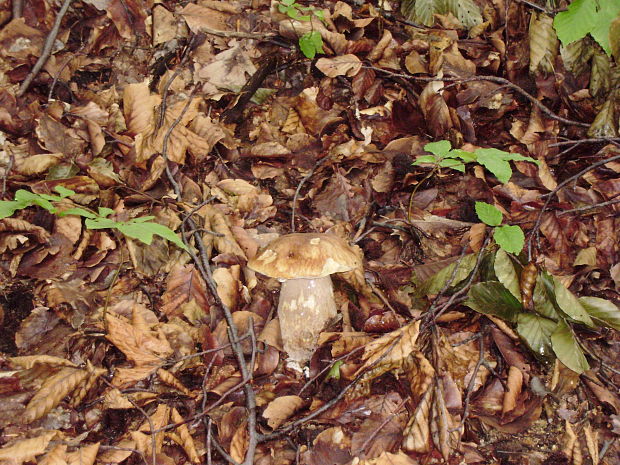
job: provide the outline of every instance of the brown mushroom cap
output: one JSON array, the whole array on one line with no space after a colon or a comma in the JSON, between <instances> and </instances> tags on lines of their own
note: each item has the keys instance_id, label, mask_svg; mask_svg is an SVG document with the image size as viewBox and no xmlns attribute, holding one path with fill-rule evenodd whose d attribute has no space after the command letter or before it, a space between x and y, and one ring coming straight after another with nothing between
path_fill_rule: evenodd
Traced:
<instances>
[{"instance_id":1,"label":"brown mushroom cap","mask_svg":"<svg viewBox=\"0 0 620 465\"><path fill-rule=\"evenodd\" d=\"M248 262L248 267L257 272L278 279L294 279L298 278L313 279L327 276L331 274L349 271L362 265L358 247L349 245L346 241L336 236L320 233L294 233L279 237L257 253L257 255Z\"/></svg>"}]
</instances>

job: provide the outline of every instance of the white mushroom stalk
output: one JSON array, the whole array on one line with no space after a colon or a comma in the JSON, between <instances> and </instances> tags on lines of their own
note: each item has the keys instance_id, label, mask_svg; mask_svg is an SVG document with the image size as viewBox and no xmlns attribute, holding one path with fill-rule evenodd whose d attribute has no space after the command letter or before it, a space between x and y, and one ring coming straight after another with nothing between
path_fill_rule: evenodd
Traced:
<instances>
[{"instance_id":1,"label":"white mushroom stalk","mask_svg":"<svg viewBox=\"0 0 620 465\"><path fill-rule=\"evenodd\" d=\"M362 266L362 251L356 246L351 246L343 239L327 234L297 233L283 236L273 241L248 262L249 267L259 273L278 279L283 282L278 309L278 313L284 348L293 366L301 366L309 360L317 345L318 336L337 314L330 274L345 272Z\"/></svg>"},{"instance_id":2,"label":"white mushroom stalk","mask_svg":"<svg viewBox=\"0 0 620 465\"><path fill-rule=\"evenodd\" d=\"M286 280L282 285L278 307L278 313L284 348L290 360L298 362L307 361L315 350L318 336L325 328L337 315L337 310L334 298L332 282L329 276L312 279L303 278Z\"/></svg>"}]
</instances>

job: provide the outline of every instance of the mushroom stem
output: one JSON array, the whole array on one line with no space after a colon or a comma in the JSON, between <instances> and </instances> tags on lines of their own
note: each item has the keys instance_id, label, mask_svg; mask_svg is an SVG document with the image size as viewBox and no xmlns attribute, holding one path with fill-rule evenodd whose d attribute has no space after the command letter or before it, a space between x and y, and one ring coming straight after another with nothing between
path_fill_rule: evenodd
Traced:
<instances>
[{"instance_id":1,"label":"mushroom stem","mask_svg":"<svg viewBox=\"0 0 620 465\"><path fill-rule=\"evenodd\" d=\"M309 360L316 347L319 334L324 330L329 321L335 317L337 312L333 291L332 282L329 276L311 279L298 278L284 281L281 288L278 309L280 325L284 348L288 355L290 360L302 365Z\"/></svg>"}]
</instances>

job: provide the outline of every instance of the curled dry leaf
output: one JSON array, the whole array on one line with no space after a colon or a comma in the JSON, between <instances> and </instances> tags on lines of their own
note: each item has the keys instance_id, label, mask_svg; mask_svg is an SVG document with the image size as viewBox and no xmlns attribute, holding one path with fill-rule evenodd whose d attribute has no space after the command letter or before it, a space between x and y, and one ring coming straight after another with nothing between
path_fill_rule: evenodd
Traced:
<instances>
[{"instance_id":1,"label":"curled dry leaf","mask_svg":"<svg viewBox=\"0 0 620 465\"><path fill-rule=\"evenodd\" d=\"M57 436L60 433L56 431L50 431L44 433L39 436L27 439L20 440L10 445L3 447L0 451L0 460L19 465L24 462L33 460L38 455L42 454L48 446L49 442Z\"/></svg>"},{"instance_id":2,"label":"curled dry leaf","mask_svg":"<svg viewBox=\"0 0 620 465\"><path fill-rule=\"evenodd\" d=\"M361 69L362 63L357 56L350 54L345 55L332 58L321 58L317 60L316 67L327 76L333 78L339 76L343 76L354 77Z\"/></svg>"},{"instance_id":3,"label":"curled dry leaf","mask_svg":"<svg viewBox=\"0 0 620 465\"><path fill-rule=\"evenodd\" d=\"M99 449L100 443L88 444L90 445L83 446L76 450L70 453L66 454L66 461L67 465L93 465L95 462L97 454Z\"/></svg>"},{"instance_id":4,"label":"curled dry leaf","mask_svg":"<svg viewBox=\"0 0 620 465\"><path fill-rule=\"evenodd\" d=\"M204 314L207 314L210 307L207 296L205 283L194 265L189 264L187 265L176 265L168 276L166 289L162 297L162 304L160 311L170 317L181 314L181 307L185 304L193 301Z\"/></svg>"},{"instance_id":5,"label":"curled dry leaf","mask_svg":"<svg viewBox=\"0 0 620 465\"><path fill-rule=\"evenodd\" d=\"M181 442L179 443L192 463L196 464L200 463L200 457L197 451L196 446L183 417L179 413L176 408L173 408L171 414L171 419L174 423L181 424L175 429Z\"/></svg>"},{"instance_id":6,"label":"curled dry leaf","mask_svg":"<svg viewBox=\"0 0 620 465\"><path fill-rule=\"evenodd\" d=\"M507 383L508 390L505 392L504 397L502 410L502 414L512 411L516 405L516 400L522 390L523 380L523 374L516 366L510 366Z\"/></svg>"},{"instance_id":7,"label":"curled dry leaf","mask_svg":"<svg viewBox=\"0 0 620 465\"><path fill-rule=\"evenodd\" d=\"M83 381L89 375L89 371L68 367L61 369L58 373L46 379L40 390L36 393L27 405L24 414L24 422L29 423L44 416L55 407Z\"/></svg>"},{"instance_id":8,"label":"curled dry leaf","mask_svg":"<svg viewBox=\"0 0 620 465\"><path fill-rule=\"evenodd\" d=\"M424 453L430 451L430 415L433 396L433 389L427 389L423 395L408 423L404 430L402 446L406 450L412 452Z\"/></svg>"},{"instance_id":9,"label":"curled dry leaf","mask_svg":"<svg viewBox=\"0 0 620 465\"><path fill-rule=\"evenodd\" d=\"M278 397L268 404L263 413L263 417L267 420L268 425L273 429L276 429L297 412L305 403L303 399L294 395L287 396Z\"/></svg>"}]
</instances>

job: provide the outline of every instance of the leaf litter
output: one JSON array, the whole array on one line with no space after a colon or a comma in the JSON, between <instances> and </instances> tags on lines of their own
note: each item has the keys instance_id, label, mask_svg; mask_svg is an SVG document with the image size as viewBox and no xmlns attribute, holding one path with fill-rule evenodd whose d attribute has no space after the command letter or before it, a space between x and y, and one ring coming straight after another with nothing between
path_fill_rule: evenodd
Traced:
<instances>
[{"instance_id":1,"label":"leaf litter","mask_svg":"<svg viewBox=\"0 0 620 465\"><path fill-rule=\"evenodd\" d=\"M24 189L30 201L0 218L0 463L187 463L411 465L443 460L448 463L615 463L620 456L618 376L620 155L617 142L617 47L597 30L589 37L581 28L571 44L545 8L528 3L476 2L317 2L321 15L302 22L282 14L277 1L207 0L184 4L138 0L12 1L0 8L0 168L3 209ZM292 232L330 232L360 246L365 268L335 278L334 294L340 315L319 336L315 354L301 373L287 365L276 311L279 283L249 270L246 262L275 237ZM125 236L121 227L97 228L64 210L96 211L109 208L108 225L126 225L148 216L162 234ZM433 160L424 147L433 141L485 159L456 168ZM492 228L509 226L525 232L525 250L497 249ZM324 52L309 61L297 47L299 39L311 31ZM484 227L476 213L476 201L501 212L499 223Z\"/></svg>"}]
</instances>

